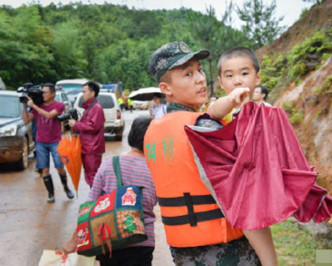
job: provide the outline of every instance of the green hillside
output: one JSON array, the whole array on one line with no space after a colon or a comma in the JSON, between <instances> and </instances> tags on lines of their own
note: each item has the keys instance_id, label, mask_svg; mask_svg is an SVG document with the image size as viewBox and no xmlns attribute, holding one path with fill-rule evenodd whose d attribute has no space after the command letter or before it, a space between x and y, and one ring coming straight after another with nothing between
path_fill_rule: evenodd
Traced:
<instances>
[{"instance_id":1,"label":"green hillside","mask_svg":"<svg viewBox=\"0 0 332 266\"><path fill-rule=\"evenodd\" d=\"M189 44L192 49L197 49L201 48L193 34L189 18L201 21L206 15L186 9L174 10L147 11L143 10L131 10L124 6L118 6L110 4L98 5L87 5L75 4L60 6L51 5L44 7L38 5L24 6L15 9L4 6L0 7L0 75L9 88L14 89L29 81L36 84L47 81L54 82L61 79L78 78L87 78L104 83L122 81L125 88L134 89L156 85L147 70L148 61L152 52L166 42L181 40ZM212 23L219 23L216 18L212 17ZM217 57L214 63L216 66Z\"/></svg>"}]
</instances>

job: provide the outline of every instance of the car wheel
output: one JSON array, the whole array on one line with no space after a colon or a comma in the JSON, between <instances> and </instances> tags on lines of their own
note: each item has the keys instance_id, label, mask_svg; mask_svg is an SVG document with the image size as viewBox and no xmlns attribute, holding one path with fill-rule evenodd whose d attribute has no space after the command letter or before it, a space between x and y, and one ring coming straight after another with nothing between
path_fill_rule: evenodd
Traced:
<instances>
[{"instance_id":1,"label":"car wheel","mask_svg":"<svg viewBox=\"0 0 332 266\"><path fill-rule=\"evenodd\" d=\"M27 168L28 166L28 159L29 151L28 142L27 138L24 138L22 153L22 157L21 158L17 163L17 167L19 170L23 170Z\"/></svg>"}]
</instances>

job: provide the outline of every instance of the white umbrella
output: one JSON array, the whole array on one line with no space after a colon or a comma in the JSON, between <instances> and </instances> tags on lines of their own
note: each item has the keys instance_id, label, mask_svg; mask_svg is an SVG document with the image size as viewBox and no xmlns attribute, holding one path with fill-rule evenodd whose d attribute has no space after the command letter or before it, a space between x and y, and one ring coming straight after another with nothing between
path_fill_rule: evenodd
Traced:
<instances>
[{"instance_id":1,"label":"white umbrella","mask_svg":"<svg viewBox=\"0 0 332 266\"><path fill-rule=\"evenodd\" d=\"M161 92L160 88L156 87L150 87L148 88L142 88L138 90L131 92L129 96L127 97L133 100L138 100L145 101L152 100L154 96L156 96L162 98L166 96Z\"/></svg>"}]
</instances>

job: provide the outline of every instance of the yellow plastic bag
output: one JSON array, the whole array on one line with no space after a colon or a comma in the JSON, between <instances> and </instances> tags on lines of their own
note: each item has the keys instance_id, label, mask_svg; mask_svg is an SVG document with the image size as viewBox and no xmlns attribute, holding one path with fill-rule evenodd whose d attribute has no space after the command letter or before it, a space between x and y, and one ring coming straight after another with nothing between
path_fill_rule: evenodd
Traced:
<instances>
[{"instance_id":1,"label":"yellow plastic bag","mask_svg":"<svg viewBox=\"0 0 332 266\"><path fill-rule=\"evenodd\" d=\"M43 252L40 260L38 266L94 266L95 264L95 256L93 257L88 257L74 253L68 254L67 256L62 253L61 251L49 250L43 250Z\"/></svg>"}]
</instances>

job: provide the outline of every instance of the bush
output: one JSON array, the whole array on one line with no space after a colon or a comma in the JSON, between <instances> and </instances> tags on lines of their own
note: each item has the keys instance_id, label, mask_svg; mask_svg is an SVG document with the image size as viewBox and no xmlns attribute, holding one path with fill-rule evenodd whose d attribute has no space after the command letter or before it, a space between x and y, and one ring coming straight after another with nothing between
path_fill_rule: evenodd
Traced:
<instances>
[{"instance_id":1,"label":"bush","mask_svg":"<svg viewBox=\"0 0 332 266\"><path fill-rule=\"evenodd\" d=\"M303 120L304 116L302 112L296 110L296 111L292 113L292 114L289 118L289 120L292 125L296 125L300 124Z\"/></svg>"}]
</instances>

